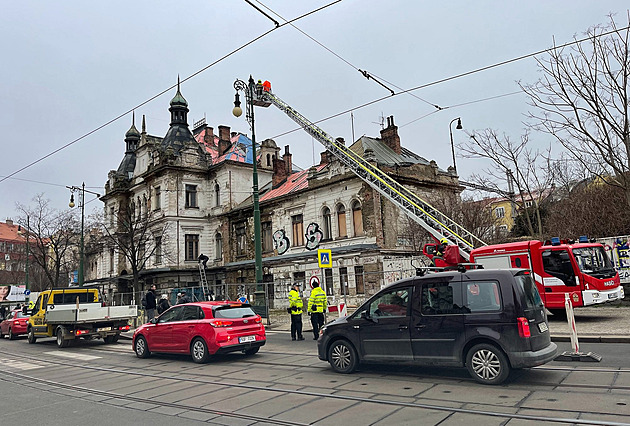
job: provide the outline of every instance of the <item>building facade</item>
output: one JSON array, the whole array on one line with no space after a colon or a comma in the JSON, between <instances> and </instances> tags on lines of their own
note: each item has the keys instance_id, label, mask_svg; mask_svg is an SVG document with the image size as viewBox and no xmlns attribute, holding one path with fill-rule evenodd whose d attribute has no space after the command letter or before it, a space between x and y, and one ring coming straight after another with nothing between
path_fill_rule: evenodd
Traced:
<instances>
[{"instance_id":1,"label":"building facade","mask_svg":"<svg viewBox=\"0 0 630 426\"><path fill-rule=\"evenodd\" d=\"M125 136L126 150L119 169L110 171L103 198L105 224L120 233L122 224L144 222L147 233L154 237L143 239L140 253L150 253L138 273L143 289L152 284L170 292L200 286L199 256L203 254L209 258L206 271L207 284L216 297L253 299L255 290L254 231L252 192L252 172L253 152L250 138L223 125L218 127L218 135L202 120L190 130L187 121L188 106L179 89L170 104L171 124L165 137L148 136L144 119L141 133L133 125ZM264 287L271 307L283 307L291 284L297 281L308 295L311 280L318 279L333 304L345 298L350 303L357 303L392 282L415 273L413 261L420 256L409 240L408 220L404 213L365 183L327 152L322 153L320 162L305 170L295 170L289 145L285 146L282 155L274 140L266 139L257 149ZM429 161L401 146L393 117L389 117L387 127L382 130L379 138L361 137L348 148L374 164L421 197L458 197L462 189L452 171L441 170L434 161ZM119 292L131 291L132 262L115 246L90 255L88 263L92 268L88 277L93 282L115 282ZM331 249L333 268L319 268L317 249Z\"/></svg>"}]
</instances>

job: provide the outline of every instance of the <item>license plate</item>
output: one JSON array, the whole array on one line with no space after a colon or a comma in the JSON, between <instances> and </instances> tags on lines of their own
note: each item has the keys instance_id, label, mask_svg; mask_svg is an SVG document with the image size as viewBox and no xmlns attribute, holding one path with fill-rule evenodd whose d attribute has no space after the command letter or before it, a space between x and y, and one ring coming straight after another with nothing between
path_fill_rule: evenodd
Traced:
<instances>
[{"instance_id":1,"label":"license plate","mask_svg":"<svg viewBox=\"0 0 630 426\"><path fill-rule=\"evenodd\" d=\"M617 294L613 293L608 295L608 299L615 299L617 298Z\"/></svg>"},{"instance_id":2,"label":"license plate","mask_svg":"<svg viewBox=\"0 0 630 426\"><path fill-rule=\"evenodd\" d=\"M548 330L548 326L546 322L541 322L543 323L539 323L538 326L540 332L546 332Z\"/></svg>"},{"instance_id":3,"label":"license plate","mask_svg":"<svg viewBox=\"0 0 630 426\"><path fill-rule=\"evenodd\" d=\"M112 330L112 327L102 327L97 329L97 332L101 332L110 331Z\"/></svg>"},{"instance_id":4,"label":"license plate","mask_svg":"<svg viewBox=\"0 0 630 426\"><path fill-rule=\"evenodd\" d=\"M239 338L239 343L255 342L256 338L255 336L245 336Z\"/></svg>"}]
</instances>

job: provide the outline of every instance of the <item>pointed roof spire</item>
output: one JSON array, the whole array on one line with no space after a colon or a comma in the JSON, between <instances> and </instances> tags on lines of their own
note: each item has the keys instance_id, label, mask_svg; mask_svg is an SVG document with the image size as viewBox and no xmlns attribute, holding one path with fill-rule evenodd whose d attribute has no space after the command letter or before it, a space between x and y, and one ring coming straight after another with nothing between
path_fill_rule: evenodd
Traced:
<instances>
[{"instance_id":1,"label":"pointed roof spire","mask_svg":"<svg viewBox=\"0 0 630 426\"><path fill-rule=\"evenodd\" d=\"M140 138L140 134L135 126L135 109L132 113L132 124L130 128L126 133L125 136L125 140L130 139L138 139Z\"/></svg>"},{"instance_id":2,"label":"pointed roof spire","mask_svg":"<svg viewBox=\"0 0 630 426\"><path fill-rule=\"evenodd\" d=\"M171 107L176 106L182 106L187 107L188 105L187 101L185 99L182 95L180 91L180 78L178 74L177 92L173 99L172 99L170 103Z\"/></svg>"},{"instance_id":3,"label":"pointed roof spire","mask_svg":"<svg viewBox=\"0 0 630 426\"><path fill-rule=\"evenodd\" d=\"M141 127L143 135L144 134L146 134L146 129L145 116L143 113L142 120L142 127Z\"/></svg>"}]
</instances>

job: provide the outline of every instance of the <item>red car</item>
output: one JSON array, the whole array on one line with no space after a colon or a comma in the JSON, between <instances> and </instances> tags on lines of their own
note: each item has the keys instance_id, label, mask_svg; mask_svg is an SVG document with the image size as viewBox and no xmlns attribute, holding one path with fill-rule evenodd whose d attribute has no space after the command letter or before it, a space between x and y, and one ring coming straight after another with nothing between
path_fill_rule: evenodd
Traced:
<instances>
[{"instance_id":1,"label":"red car","mask_svg":"<svg viewBox=\"0 0 630 426\"><path fill-rule=\"evenodd\" d=\"M10 340L12 340L19 335L27 334L27 327L29 316L25 314L23 314L21 310L13 310L7 317L7 318L0 323L0 338L4 338L5 335L8 335Z\"/></svg>"},{"instance_id":2,"label":"red car","mask_svg":"<svg viewBox=\"0 0 630 426\"><path fill-rule=\"evenodd\" d=\"M253 311L249 304L225 301L208 301L184 304L174 306L149 322L136 329L133 336L133 348L138 358L147 358L152 352L161 353L171 353L190 354L194 362L201 363L207 362L211 355L240 351L248 355L254 355L266 342L266 333L260 316Z\"/></svg>"}]
</instances>

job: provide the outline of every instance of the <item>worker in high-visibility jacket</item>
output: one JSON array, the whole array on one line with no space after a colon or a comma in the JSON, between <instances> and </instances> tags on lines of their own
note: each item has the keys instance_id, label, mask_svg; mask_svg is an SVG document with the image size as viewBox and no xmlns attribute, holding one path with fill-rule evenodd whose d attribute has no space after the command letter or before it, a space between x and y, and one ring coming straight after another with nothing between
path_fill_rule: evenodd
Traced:
<instances>
[{"instance_id":1,"label":"worker in high-visibility jacket","mask_svg":"<svg viewBox=\"0 0 630 426\"><path fill-rule=\"evenodd\" d=\"M313 283L313 289L308 301L308 311L311 317L311 323L313 327L314 340L317 340L319 336L319 330L324 324L324 312L326 312L327 306L327 298L325 292L319 287L319 283L315 281Z\"/></svg>"},{"instance_id":2,"label":"worker in high-visibility jacket","mask_svg":"<svg viewBox=\"0 0 630 426\"><path fill-rule=\"evenodd\" d=\"M292 341L299 340L304 340L302 332L303 325L302 322L303 306L303 302L300 296L299 291L299 284L295 283L294 282L292 290L289 293L288 297L289 301L289 312L291 315L291 333Z\"/></svg>"}]
</instances>

